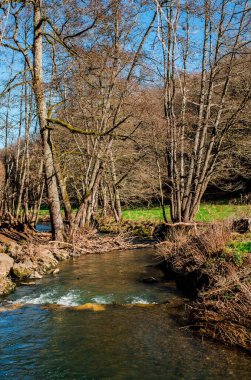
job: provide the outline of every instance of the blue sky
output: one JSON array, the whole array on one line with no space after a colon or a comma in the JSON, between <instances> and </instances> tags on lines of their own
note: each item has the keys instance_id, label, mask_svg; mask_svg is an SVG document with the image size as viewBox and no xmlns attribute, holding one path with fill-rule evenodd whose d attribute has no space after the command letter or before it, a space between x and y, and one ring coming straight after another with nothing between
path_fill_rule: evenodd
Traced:
<instances>
[{"instance_id":1,"label":"blue sky","mask_svg":"<svg viewBox=\"0 0 251 380\"><path fill-rule=\"evenodd\" d=\"M203 35L204 23L202 19L195 15L190 17L190 49L191 53L188 62L188 72L199 72L201 67L201 55L203 40ZM0 48L0 91L2 91L7 80L23 68L23 56L17 53L14 54L14 63L12 63L13 55L12 50ZM155 71L155 76L153 75L154 82L150 84L162 86L161 78L157 76L157 71L155 65L157 64L159 73L162 69L161 45L156 36L157 21L154 28L148 38L143 50L150 57L147 61L149 66ZM20 120L20 108L19 104L20 88L22 87L18 87L11 92L12 101L8 119L15 128ZM143 12L139 15L140 29L141 31L148 26L153 15L154 7L148 11ZM7 95L3 98L0 98L0 127L5 124ZM185 32L182 26L185 20L185 15L181 14L178 31L179 37L184 37ZM137 46L141 36L135 30L132 39L132 44L133 50ZM180 47L176 52L176 62L177 70L182 69L182 61L180 57ZM238 2L228 1L227 10L231 13L235 7L240 9ZM211 2L213 7L220 7L222 3L222 0L215 0ZM214 20L216 27L220 17L215 13ZM0 146L3 146L3 135L0 128ZM212 40L214 40L216 33L212 34ZM16 131L12 137L16 139ZM45 80L49 78L45 74ZM145 85L149 85L147 81ZM92 33L95 33L95 28ZM32 34L30 38L32 39Z\"/></svg>"}]
</instances>

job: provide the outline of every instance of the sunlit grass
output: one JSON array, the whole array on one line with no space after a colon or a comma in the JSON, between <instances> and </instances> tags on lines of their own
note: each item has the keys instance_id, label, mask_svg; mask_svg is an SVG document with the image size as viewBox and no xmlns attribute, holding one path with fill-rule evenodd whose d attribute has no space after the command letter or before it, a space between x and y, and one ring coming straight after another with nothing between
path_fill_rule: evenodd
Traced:
<instances>
[{"instance_id":1,"label":"sunlit grass","mask_svg":"<svg viewBox=\"0 0 251 380\"><path fill-rule=\"evenodd\" d=\"M163 217L161 208L157 207L153 207L155 208L141 208L125 210L123 212L123 219L125 220L138 221L163 221ZM168 206L166 208L167 217L170 218L170 210Z\"/></svg>"},{"instance_id":2,"label":"sunlit grass","mask_svg":"<svg viewBox=\"0 0 251 380\"><path fill-rule=\"evenodd\" d=\"M202 204L198 213L197 212L196 221L200 221L205 222L225 220L226 219L236 217L240 217L244 215L251 215L251 206L243 205L236 205L214 204ZM162 211L160 207L156 207L152 208L140 208L128 210L123 210L123 216L124 220L139 221L148 221L159 222L163 221ZM166 205L166 214L168 219L170 220L170 207Z\"/></svg>"},{"instance_id":3,"label":"sunlit grass","mask_svg":"<svg viewBox=\"0 0 251 380\"><path fill-rule=\"evenodd\" d=\"M251 205L238 205L216 204L202 204L196 217L196 221L206 222L215 221L219 221L231 218L244 216L251 215ZM161 222L163 221L162 209L160 207L156 207L148 208L143 207L141 208L129 209L123 210L123 220L133 221L138 222L144 221ZM45 209L41 209L39 214L41 218L49 216L49 210L44 208ZM166 205L166 214L169 221L170 219L170 207Z\"/></svg>"}]
</instances>

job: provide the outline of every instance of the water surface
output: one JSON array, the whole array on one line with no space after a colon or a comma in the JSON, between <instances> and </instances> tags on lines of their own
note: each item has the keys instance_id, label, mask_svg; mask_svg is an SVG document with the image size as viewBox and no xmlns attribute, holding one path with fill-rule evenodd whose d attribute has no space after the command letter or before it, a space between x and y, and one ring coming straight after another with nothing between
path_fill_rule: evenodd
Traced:
<instances>
[{"instance_id":1,"label":"water surface","mask_svg":"<svg viewBox=\"0 0 251 380\"><path fill-rule=\"evenodd\" d=\"M251 361L247 355L204 341L194 336L182 326L182 322L178 316L179 310L160 304L168 301L172 305L181 299L174 287L163 283L151 284L144 283L139 279L161 275L149 266L155 261L152 249L98 255L90 255L62 264L60 274L39 280L36 286L20 286L15 293L6 298L2 303L23 303L23 308L0 313L0 379L119 379L164 379L173 380L188 379L195 380L246 379L250 379ZM90 303L105 304L105 310L98 312L84 310L78 311L70 307ZM50 304L63 306L49 309L42 306ZM150 303L153 307L138 307Z\"/></svg>"}]
</instances>

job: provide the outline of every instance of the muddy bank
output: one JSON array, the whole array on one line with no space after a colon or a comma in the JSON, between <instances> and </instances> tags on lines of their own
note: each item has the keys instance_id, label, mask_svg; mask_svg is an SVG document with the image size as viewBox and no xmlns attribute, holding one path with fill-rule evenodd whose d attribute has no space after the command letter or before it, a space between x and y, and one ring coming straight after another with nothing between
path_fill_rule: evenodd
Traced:
<instances>
[{"instance_id":1,"label":"muddy bank","mask_svg":"<svg viewBox=\"0 0 251 380\"><path fill-rule=\"evenodd\" d=\"M167 279L175 279L177 287L192 301L187 305L187 315L190 325L194 332L219 342L251 352L251 238L250 233L243 235L236 234L223 225L213 225L208 228L190 235L179 232L174 240L167 241L159 244L158 250L162 260L161 266L165 273Z\"/></svg>"},{"instance_id":2,"label":"muddy bank","mask_svg":"<svg viewBox=\"0 0 251 380\"><path fill-rule=\"evenodd\" d=\"M150 245L150 241L137 240L127 234L121 234L114 236L100 236L97 231L89 230L80 231L76 237L74 244L62 242L55 242L51 241L51 233L39 233L31 230L23 232L13 228L0 228L0 296L6 295L14 290L17 285L22 285L31 283L47 274L55 274L59 271L58 266L59 262L82 255L95 253L95 254L108 252L116 250L140 248Z\"/></svg>"}]
</instances>

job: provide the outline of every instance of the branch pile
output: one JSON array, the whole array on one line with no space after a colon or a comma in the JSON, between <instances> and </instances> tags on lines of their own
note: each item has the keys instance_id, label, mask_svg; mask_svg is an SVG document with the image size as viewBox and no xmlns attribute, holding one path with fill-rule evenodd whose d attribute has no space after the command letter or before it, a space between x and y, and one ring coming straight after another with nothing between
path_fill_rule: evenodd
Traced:
<instances>
[{"instance_id":1,"label":"branch pile","mask_svg":"<svg viewBox=\"0 0 251 380\"><path fill-rule=\"evenodd\" d=\"M225 248L227 242L230 238L230 231L221 225L215 225L206 230L193 236L186 236L179 234L173 242L168 241L160 244L159 249L160 254L165 258L168 268L172 270L175 275L177 286L193 298L187 309L190 322L194 331L211 339L222 342L228 345L238 347L251 352L251 253L242 254L242 261L237 263L234 257L235 252L230 252Z\"/></svg>"},{"instance_id":2,"label":"branch pile","mask_svg":"<svg viewBox=\"0 0 251 380\"><path fill-rule=\"evenodd\" d=\"M137 248L142 248L147 246L150 244L138 243L130 233L124 232L115 235L103 234L104 235L98 234L95 230L89 229L83 229L78 231L75 235L74 240L72 247L76 255L77 254L104 253L116 250L121 250Z\"/></svg>"}]
</instances>

